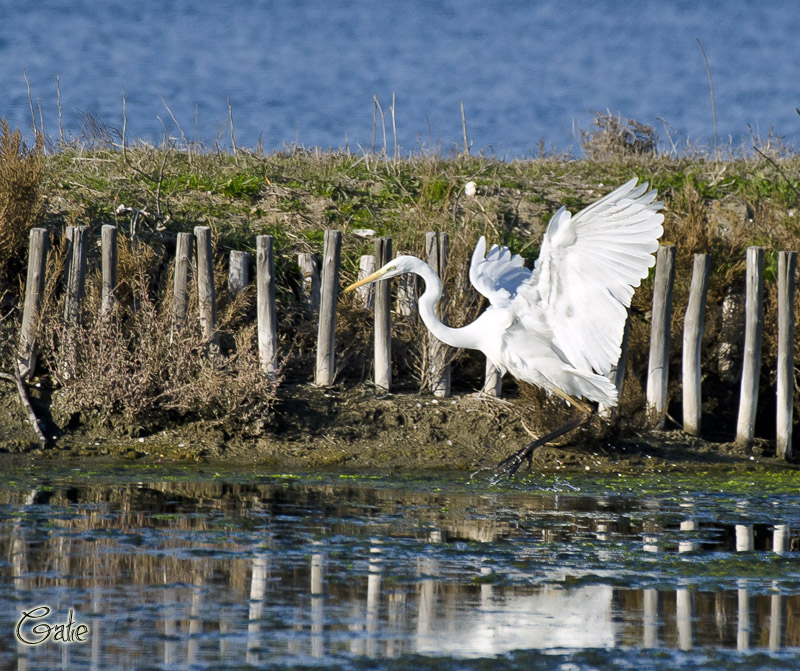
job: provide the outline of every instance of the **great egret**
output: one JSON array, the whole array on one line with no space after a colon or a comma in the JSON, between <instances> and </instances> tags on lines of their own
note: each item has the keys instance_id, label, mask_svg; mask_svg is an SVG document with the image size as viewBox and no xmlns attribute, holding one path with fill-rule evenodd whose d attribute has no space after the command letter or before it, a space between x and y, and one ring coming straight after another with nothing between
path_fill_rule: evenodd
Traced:
<instances>
[{"instance_id":1,"label":"great egret","mask_svg":"<svg viewBox=\"0 0 800 671\"><path fill-rule=\"evenodd\" d=\"M619 359L626 314L634 292L655 262L654 256L663 228L662 202L655 201L657 192L634 178L573 216L562 206L552 217L543 238L540 253L532 272L524 267L522 257L494 244L486 255L486 238L480 237L471 260L469 277L476 290L489 299L490 305L473 323L454 329L440 322L434 308L442 293L440 278L429 265L414 256L399 256L375 272L346 288L345 293L365 284L412 272L424 278L425 290L418 300L421 319L433 335L451 347L479 349L499 370L558 395L582 411L579 417L519 450L498 465L498 471L512 476L526 458L530 461L534 449L586 423L594 409L582 399L613 406L617 403L617 388L606 376Z\"/></svg>"}]
</instances>

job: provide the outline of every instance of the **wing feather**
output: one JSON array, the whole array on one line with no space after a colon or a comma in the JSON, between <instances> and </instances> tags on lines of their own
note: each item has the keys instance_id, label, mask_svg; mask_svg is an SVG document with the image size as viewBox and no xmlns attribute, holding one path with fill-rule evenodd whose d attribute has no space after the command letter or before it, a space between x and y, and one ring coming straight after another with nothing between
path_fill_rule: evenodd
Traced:
<instances>
[{"instance_id":1,"label":"wing feather","mask_svg":"<svg viewBox=\"0 0 800 671\"><path fill-rule=\"evenodd\" d=\"M552 344L576 369L606 374L619 359L622 334L634 287L638 286L655 262L654 256L662 231L663 215L657 212L664 204L656 201L656 190L649 191L647 182L637 185L637 179L633 179L573 216L563 207L553 216L546 231L538 260L530 277L517 287L512 306L516 313L538 312L553 334Z\"/></svg>"},{"instance_id":2,"label":"wing feather","mask_svg":"<svg viewBox=\"0 0 800 671\"><path fill-rule=\"evenodd\" d=\"M524 259L518 255L513 255L507 247L493 245L486 255L486 238L481 236L472 255L469 274L471 282L478 292L485 296L494 306L506 306L516 294L517 288L530 278L531 271L524 267Z\"/></svg>"}]
</instances>

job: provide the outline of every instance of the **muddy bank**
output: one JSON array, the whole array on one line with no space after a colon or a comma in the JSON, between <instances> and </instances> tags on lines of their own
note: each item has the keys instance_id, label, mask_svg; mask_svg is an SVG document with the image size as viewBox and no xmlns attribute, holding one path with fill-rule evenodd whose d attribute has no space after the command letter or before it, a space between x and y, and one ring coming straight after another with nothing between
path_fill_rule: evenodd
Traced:
<instances>
[{"instance_id":1,"label":"muddy bank","mask_svg":"<svg viewBox=\"0 0 800 671\"><path fill-rule=\"evenodd\" d=\"M103 426L73 418L69 424L60 426L47 410L46 398L34 395L32 401L38 412L50 444L43 450L38 444L20 402L8 385L0 395L0 455L37 461L97 458L106 461L200 462L259 467L270 470L338 469L343 470L419 471L428 469L469 471L492 466L531 439L524 425L532 424L536 409L523 400L499 400L475 394L461 394L444 400L416 394L379 394L371 387L319 389L309 385L284 386L271 414L258 428L259 435L247 435L247 427L231 434L228 427L188 419L136 436L125 425ZM628 431L623 434L596 417L593 422L551 446L538 449L532 463L535 471L661 472L697 469L795 469L799 466L776 459L771 441L759 441L751 448L693 438L680 431ZM560 418L548 416L546 421L556 427Z\"/></svg>"}]
</instances>

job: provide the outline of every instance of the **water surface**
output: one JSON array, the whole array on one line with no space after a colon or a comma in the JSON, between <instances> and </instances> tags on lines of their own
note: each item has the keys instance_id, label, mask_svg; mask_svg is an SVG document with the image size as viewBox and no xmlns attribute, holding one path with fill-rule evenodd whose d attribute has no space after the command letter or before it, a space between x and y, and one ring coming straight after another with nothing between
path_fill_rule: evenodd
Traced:
<instances>
[{"instance_id":1,"label":"water surface","mask_svg":"<svg viewBox=\"0 0 800 671\"><path fill-rule=\"evenodd\" d=\"M800 495L787 480L714 478L625 482L624 478L527 479L510 487L492 487L455 478L418 479L157 472L122 475L77 472L6 479L0 488L0 606L0 667L21 669L420 668L504 668L586 669L603 668L789 668L800 663L800 562L796 548L800 527ZM85 642L24 644L13 633L23 614L40 605L50 607L49 624L65 623L69 615L89 628ZM34 639L30 619L21 626L21 638Z\"/></svg>"},{"instance_id":2,"label":"water surface","mask_svg":"<svg viewBox=\"0 0 800 671\"><path fill-rule=\"evenodd\" d=\"M117 131L122 127L122 90L127 96L128 136L159 142L164 136L230 147L228 99L233 109L238 145L254 147L260 138L267 150L298 142L305 146L369 148L373 145L373 95L378 97L387 116L388 150L393 153L391 98L396 93L396 125L400 150L462 147L460 103L464 103L473 151L483 149L504 156L530 156L540 142L579 152L577 126L589 129L593 110L609 111L656 126L669 148L661 118L668 123L675 141L710 142L714 130L707 75L696 39L702 40L713 76L720 142L750 140L750 130L765 139L771 127L794 143L800 129L796 112L800 67L796 43L800 22L796 2L737 0L726 2L588 2L468 0L373 2L366 0L313 1L231 0L226 2L86 0L0 0L0 114L26 130L32 126L25 70L37 119L40 105L46 133L59 136L56 78L60 76L64 134L78 136L88 114ZM378 123L377 146L383 148L382 125Z\"/></svg>"}]
</instances>

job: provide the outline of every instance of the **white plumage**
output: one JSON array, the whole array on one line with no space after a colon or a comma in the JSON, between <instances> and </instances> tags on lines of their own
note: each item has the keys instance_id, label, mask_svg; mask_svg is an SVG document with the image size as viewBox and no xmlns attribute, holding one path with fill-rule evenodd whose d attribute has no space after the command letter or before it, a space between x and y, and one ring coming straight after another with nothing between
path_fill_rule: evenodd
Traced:
<instances>
[{"instance_id":1,"label":"white plumage","mask_svg":"<svg viewBox=\"0 0 800 671\"><path fill-rule=\"evenodd\" d=\"M424 277L426 289L419 300L420 316L433 335L451 346L480 349L498 369L571 400L581 397L609 405L617 404L617 390L605 376L618 361L625 320L634 290L655 263L654 256L663 228L662 202L655 202L656 192L633 179L573 216L563 207L554 214L544 235L539 256L532 272L524 267L522 258L495 244L486 254L486 240L481 237L473 254L469 274L473 286L490 301L490 307L471 324L460 328L449 328L436 317L435 305L441 295L441 282L429 265L414 257L402 255L346 290L371 282L410 272Z\"/></svg>"}]
</instances>

